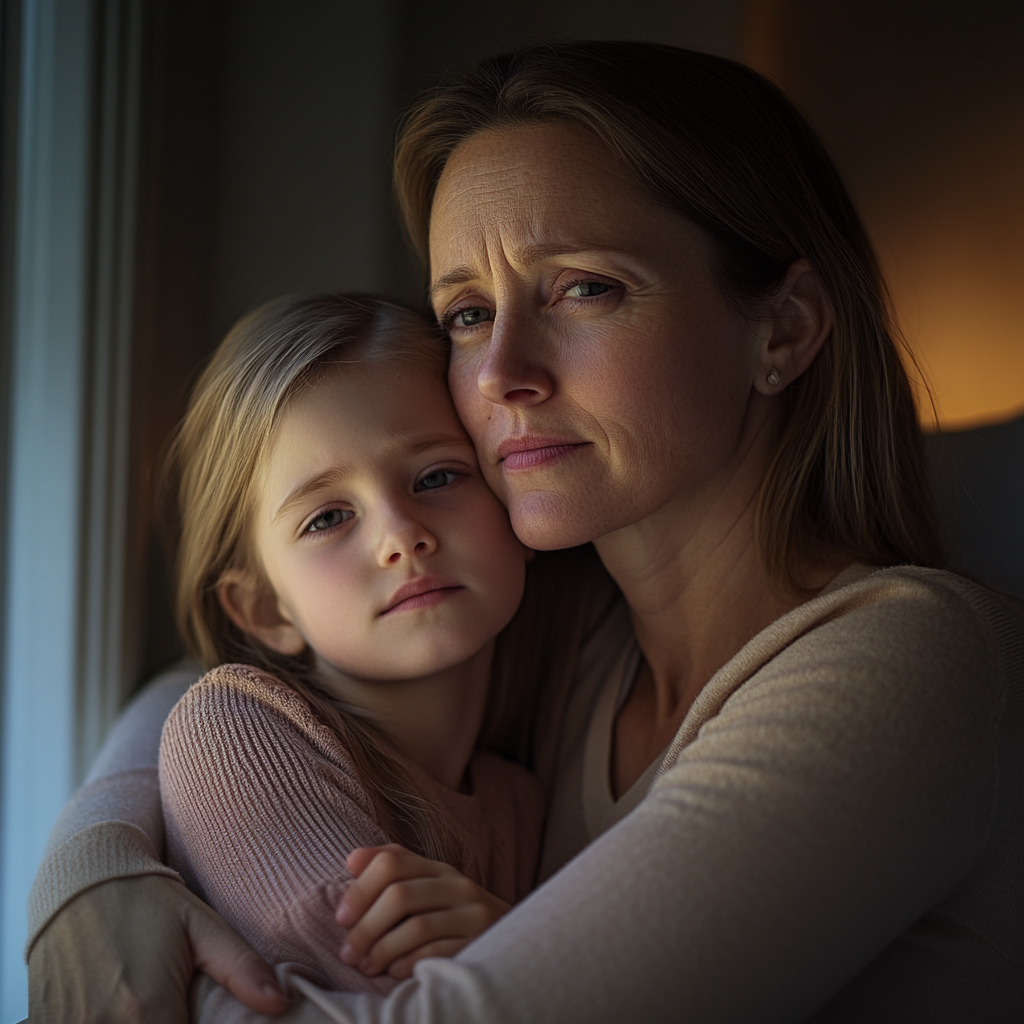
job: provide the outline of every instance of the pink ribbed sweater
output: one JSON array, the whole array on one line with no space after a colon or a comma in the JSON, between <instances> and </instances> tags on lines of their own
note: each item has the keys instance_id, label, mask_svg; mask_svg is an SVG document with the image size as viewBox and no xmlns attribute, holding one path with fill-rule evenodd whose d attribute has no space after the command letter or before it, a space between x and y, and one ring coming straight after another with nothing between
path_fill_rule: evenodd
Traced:
<instances>
[{"instance_id":1,"label":"pink ribbed sweater","mask_svg":"<svg viewBox=\"0 0 1024 1024\"><path fill-rule=\"evenodd\" d=\"M345 932L334 920L335 909L351 878L344 861L353 848L383 844L389 840L376 821L369 798L337 736L312 714L304 699L276 678L243 664L215 668L189 690L173 710L163 730L159 768L169 863L271 963L293 961L314 969L332 988L385 992L395 983L385 978L369 979L337 959ZM448 817L460 847L455 867L509 904L523 898L533 883L541 835L542 797L539 784L526 770L492 755L476 752L469 766L471 795L450 791L408 762L404 762L422 793Z\"/></svg>"}]
</instances>

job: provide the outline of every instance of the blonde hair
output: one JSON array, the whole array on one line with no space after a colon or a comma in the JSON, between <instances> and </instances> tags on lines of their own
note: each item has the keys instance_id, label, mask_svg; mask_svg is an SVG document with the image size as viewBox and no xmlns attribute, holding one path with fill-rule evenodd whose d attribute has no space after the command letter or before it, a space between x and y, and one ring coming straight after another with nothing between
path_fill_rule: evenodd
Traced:
<instances>
[{"instance_id":1,"label":"blonde hair","mask_svg":"<svg viewBox=\"0 0 1024 1024\"><path fill-rule=\"evenodd\" d=\"M228 570L242 572L261 585L269 587L251 542L250 521L264 459L278 418L292 396L334 366L364 360L416 359L443 381L448 347L436 328L413 310L370 296L324 294L276 299L243 318L229 332L197 382L167 460L167 481L176 491L176 618L184 640L207 669L226 662L242 662L263 668L285 681L307 701L313 713L339 735L371 797L378 820L392 840L433 859L452 861L456 841L440 814L423 796L373 721L336 701L316 680L311 650L296 658L280 655L237 627L223 609L216 588Z\"/></svg>"},{"instance_id":2,"label":"blonde hair","mask_svg":"<svg viewBox=\"0 0 1024 1024\"><path fill-rule=\"evenodd\" d=\"M410 239L425 261L433 195L449 156L459 144L477 132L562 123L591 134L626 163L650 198L700 228L712 247L715 276L724 295L751 313L780 285L792 262L804 256L818 274L835 326L812 366L786 389L786 419L759 497L758 537L762 558L775 578L797 585L797 566L841 555L871 564L939 564L941 555L912 393L899 351L912 362L890 314L886 293L872 248L830 157L808 123L774 85L743 65L718 57L657 44L601 41L532 46L482 62L460 79L432 91L408 114L398 140L395 163L396 192Z\"/></svg>"}]
</instances>

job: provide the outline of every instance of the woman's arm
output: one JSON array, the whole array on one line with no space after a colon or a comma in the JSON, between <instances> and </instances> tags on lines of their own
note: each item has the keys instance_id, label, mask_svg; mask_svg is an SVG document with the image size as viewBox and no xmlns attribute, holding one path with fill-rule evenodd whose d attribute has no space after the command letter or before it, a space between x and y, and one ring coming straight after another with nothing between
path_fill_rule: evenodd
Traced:
<instances>
[{"instance_id":1,"label":"woman's arm","mask_svg":"<svg viewBox=\"0 0 1024 1024\"><path fill-rule=\"evenodd\" d=\"M1010 807L1019 806L1024 720L1020 632L1002 622L1002 650L1017 644L1016 664L997 657L993 634L958 602L932 590L909 607L865 592L853 595L844 610L793 641L726 701L639 807L453 960L428 960L386 998L340 993L321 996L329 1011L304 1003L286 1019L371 1024L605 1022L805 1021L852 981L877 986L855 1019L918 1020L923 1006L958 991L953 950L964 927L935 913L915 932L915 922L971 889L1007 833ZM984 983L967 967L977 1019L1003 1020L1009 992L1020 992L1021 966L989 951ZM213 989L199 1021L235 1024L259 1020ZM1019 933L1009 955L1021 955Z\"/></svg>"},{"instance_id":2,"label":"woman's arm","mask_svg":"<svg viewBox=\"0 0 1024 1024\"><path fill-rule=\"evenodd\" d=\"M29 949L54 915L75 896L107 879L147 874L177 875L160 862L163 850L163 827L156 770L160 733L167 714L197 675L193 672L173 672L157 678L125 709L109 736L85 782L66 805L52 829L29 899Z\"/></svg>"},{"instance_id":3,"label":"woman's arm","mask_svg":"<svg viewBox=\"0 0 1024 1024\"><path fill-rule=\"evenodd\" d=\"M165 716L199 673L184 670L157 677L122 713L85 783L65 808L54 827L30 896L29 985L32 1024L60 1024L82 1020L131 1021L143 1010L143 1019L185 1022L185 998L194 963L250 1005L270 1014L285 1007L272 972L213 911L192 896L162 860L163 826L157 781L157 754Z\"/></svg>"}]
</instances>

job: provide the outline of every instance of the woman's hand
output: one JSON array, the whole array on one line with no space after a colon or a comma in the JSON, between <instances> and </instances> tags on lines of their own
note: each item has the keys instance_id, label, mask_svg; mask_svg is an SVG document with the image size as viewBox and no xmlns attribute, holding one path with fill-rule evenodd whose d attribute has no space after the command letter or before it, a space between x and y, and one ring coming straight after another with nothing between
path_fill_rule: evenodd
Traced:
<instances>
[{"instance_id":1,"label":"woman's hand","mask_svg":"<svg viewBox=\"0 0 1024 1024\"><path fill-rule=\"evenodd\" d=\"M31 1024L187 1024L187 992L195 969L204 971L253 1010L273 1015L283 1013L291 1003L281 992L272 970L223 919L179 882L163 876L151 875L109 881L81 893L57 914L34 943L29 961L29 1003Z\"/></svg>"},{"instance_id":2,"label":"woman's hand","mask_svg":"<svg viewBox=\"0 0 1024 1024\"><path fill-rule=\"evenodd\" d=\"M354 850L347 859L347 867L357 877L344 895L335 917L349 931L340 958L369 976L385 973L396 979L408 978L416 961L428 957L453 956L505 914L511 907L447 864L428 860L396 844Z\"/></svg>"}]
</instances>

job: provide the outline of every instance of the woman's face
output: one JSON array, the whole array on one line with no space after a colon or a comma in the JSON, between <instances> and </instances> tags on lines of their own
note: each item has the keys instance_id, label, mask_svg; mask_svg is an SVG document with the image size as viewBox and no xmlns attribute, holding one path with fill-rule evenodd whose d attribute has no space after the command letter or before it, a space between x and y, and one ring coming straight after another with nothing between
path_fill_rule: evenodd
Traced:
<instances>
[{"instance_id":1,"label":"woman's face","mask_svg":"<svg viewBox=\"0 0 1024 1024\"><path fill-rule=\"evenodd\" d=\"M759 366L759 329L725 302L713 278L707 245L697 230L641 193L626 167L596 140L568 127L551 126L477 134L455 149L436 192L430 227L433 306L453 341L449 380L459 414L473 438L488 482L508 506L516 533L530 547L559 548L593 540L667 510L699 512L730 479L768 411L752 385Z\"/></svg>"}]
</instances>

